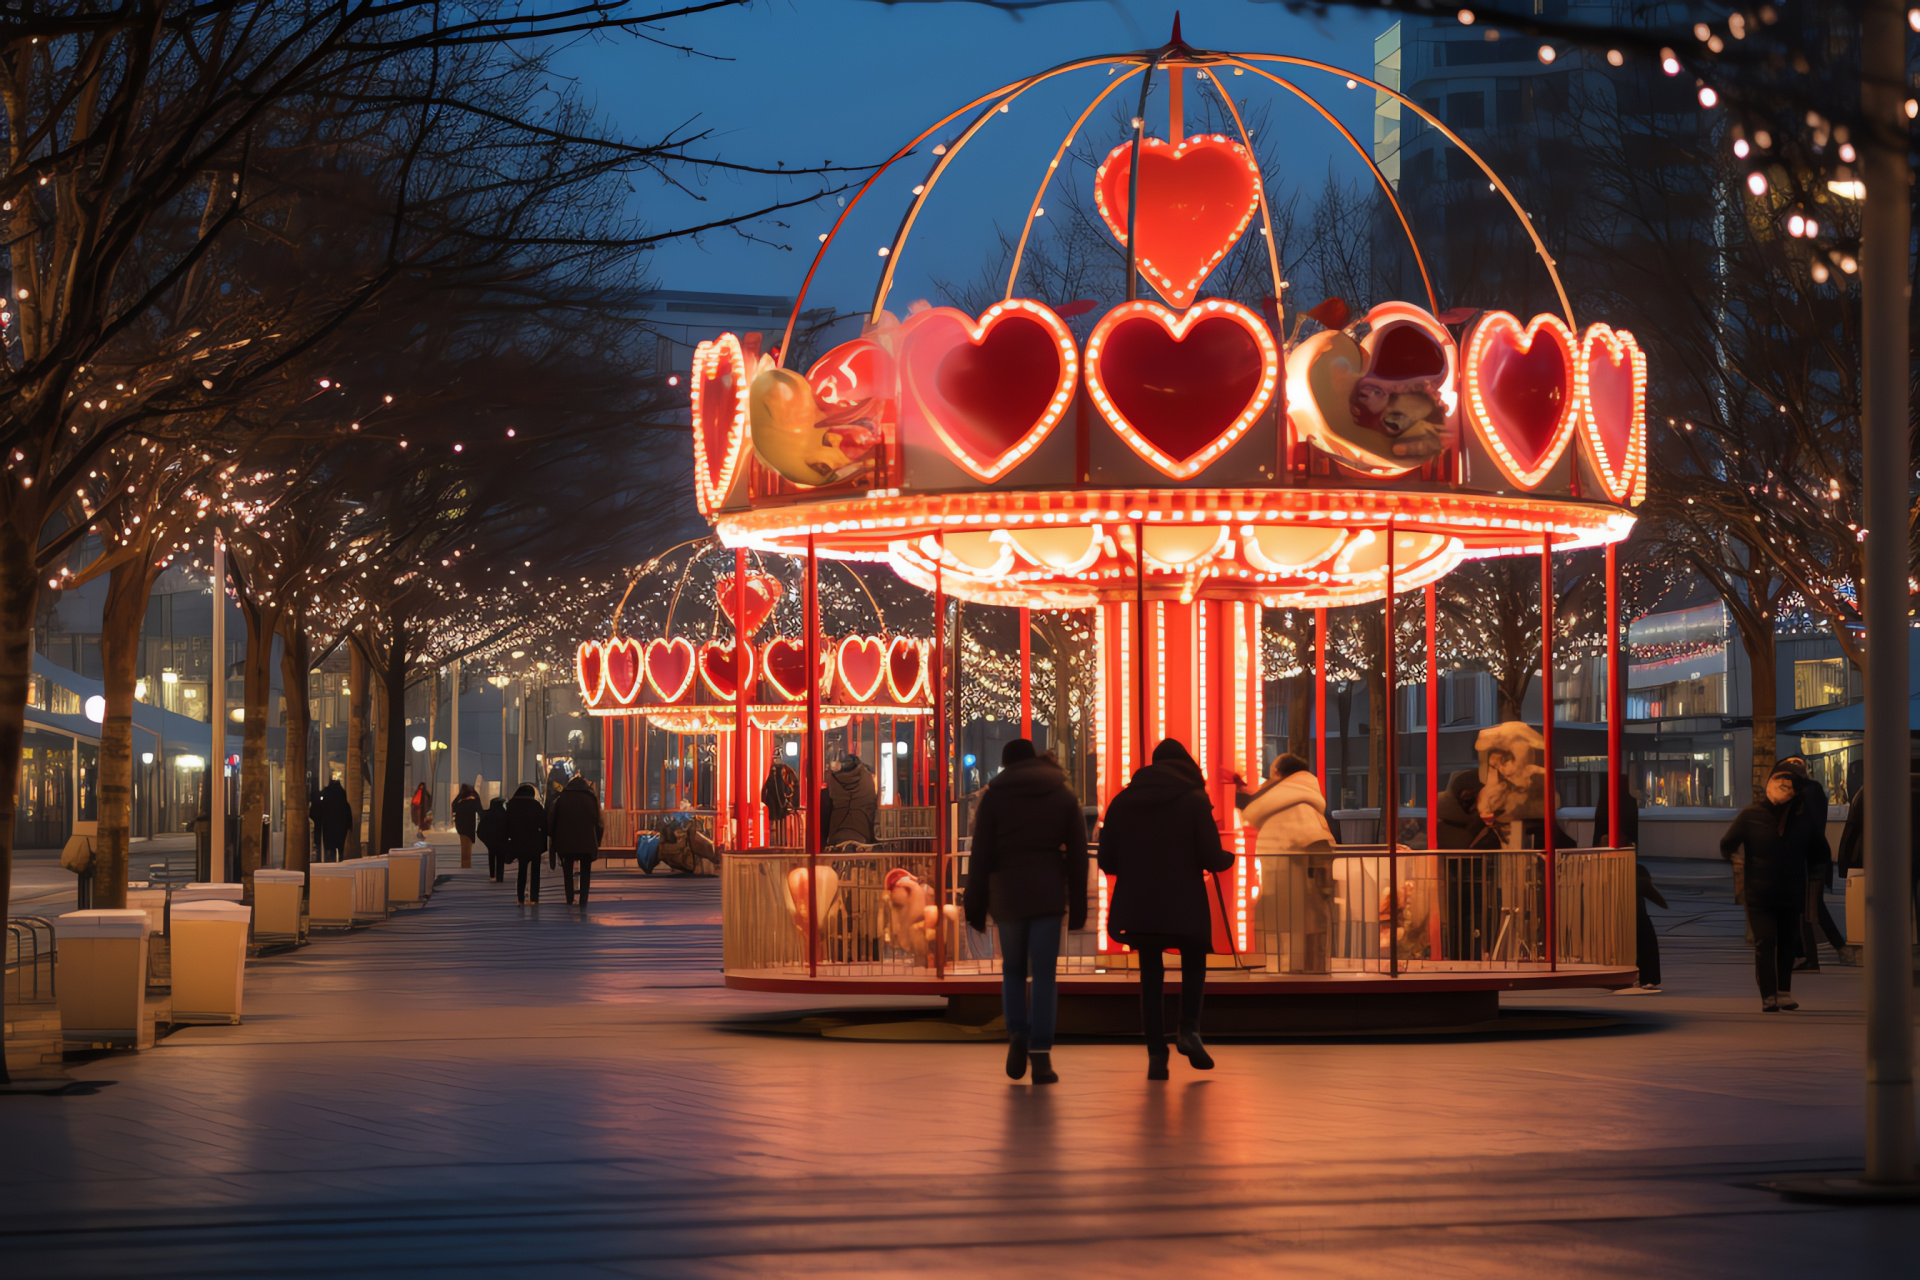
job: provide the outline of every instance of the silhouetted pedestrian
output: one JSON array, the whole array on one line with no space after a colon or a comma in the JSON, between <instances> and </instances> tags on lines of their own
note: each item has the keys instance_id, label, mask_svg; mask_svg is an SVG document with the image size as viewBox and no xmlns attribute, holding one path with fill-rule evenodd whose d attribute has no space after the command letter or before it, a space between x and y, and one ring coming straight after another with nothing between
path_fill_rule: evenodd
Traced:
<instances>
[{"instance_id":1,"label":"silhouetted pedestrian","mask_svg":"<svg viewBox=\"0 0 1920 1280\"><path fill-rule=\"evenodd\" d=\"M540 859L546 850L548 832L546 812L533 785L529 783L520 786L507 806L506 821L509 856L519 864L516 900L521 903L539 901L540 883Z\"/></svg>"},{"instance_id":2,"label":"silhouetted pedestrian","mask_svg":"<svg viewBox=\"0 0 1920 1280\"><path fill-rule=\"evenodd\" d=\"M1782 767L1769 777L1763 799L1742 809L1719 843L1724 857L1744 849L1744 903L1755 946L1756 972L1764 1012L1798 1008L1791 994L1791 981L1807 878L1804 833L1795 826L1802 813L1793 772Z\"/></svg>"}]
</instances>

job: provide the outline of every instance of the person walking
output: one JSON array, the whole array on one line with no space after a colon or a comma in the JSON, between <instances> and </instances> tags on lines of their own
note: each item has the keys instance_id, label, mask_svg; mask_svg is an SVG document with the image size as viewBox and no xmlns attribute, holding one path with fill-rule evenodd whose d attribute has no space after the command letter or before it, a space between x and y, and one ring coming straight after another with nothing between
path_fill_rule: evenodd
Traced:
<instances>
[{"instance_id":1,"label":"person walking","mask_svg":"<svg viewBox=\"0 0 1920 1280\"><path fill-rule=\"evenodd\" d=\"M340 779L334 778L317 794L310 813L318 827L323 861L336 862L341 861L347 836L353 825L354 817L352 806Z\"/></svg>"},{"instance_id":2,"label":"person walking","mask_svg":"<svg viewBox=\"0 0 1920 1280\"><path fill-rule=\"evenodd\" d=\"M1102 825L1098 860L1102 872L1118 877L1109 909L1108 933L1139 953L1143 1030L1149 1055L1148 1079L1167 1080L1169 1055L1164 1026L1164 950L1178 950L1181 960L1181 996L1177 1047L1195 1069L1208 1071L1215 1065L1199 1035L1208 955L1212 946L1207 874L1231 869L1235 857L1223 848L1201 769L1181 743L1168 738L1155 747L1152 758L1110 802Z\"/></svg>"},{"instance_id":3,"label":"person walking","mask_svg":"<svg viewBox=\"0 0 1920 1280\"><path fill-rule=\"evenodd\" d=\"M426 785L423 781L417 787L411 801L412 817L419 835L422 840L431 828L433 819L432 799Z\"/></svg>"},{"instance_id":4,"label":"person walking","mask_svg":"<svg viewBox=\"0 0 1920 1280\"><path fill-rule=\"evenodd\" d=\"M1636 961L1640 976L1635 984L1620 990L1615 994L1656 994L1661 992L1661 969L1657 934L1648 915L1647 902L1652 901L1666 910L1668 905L1637 853L1639 806L1623 775L1619 780L1620 833L1617 844L1610 844L1610 804L1607 796L1603 794L1596 806L1592 845L1596 848L1631 847L1635 849L1636 907Z\"/></svg>"},{"instance_id":5,"label":"person walking","mask_svg":"<svg viewBox=\"0 0 1920 1280\"><path fill-rule=\"evenodd\" d=\"M571 906L575 899L575 875L577 862L579 903L583 908L587 905L593 861L597 858L605 829L598 799L584 775L577 775L553 798L547 816L552 850L561 863L566 902Z\"/></svg>"},{"instance_id":6,"label":"person walking","mask_svg":"<svg viewBox=\"0 0 1920 1280\"><path fill-rule=\"evenodd\" d=\"M969 871L963 902L969 927L985 933L990 915L997 929L1002 960L1003 1013L1010 1039L1005 1071L1011 1079L1021 1079L1031 1061L1034 1085L1058 1082L1050 1060L1057 1020L1056 966L1062 939L1062 916L1070 929L1084 929L1087 915L1088 849L1079 803L1058 764L1037 755L1032 741L1022 738L1006 743L1001 756L1002 770L989 782L974 818Z\"/></svg>"},{"instance_id":7,"label":"person walking","mask_svg":"<svg viewBox=\"0 0 1920 1280\"><path fill-rule=\"evenodd\" d=\"M1799 822L1803 812L1792 770L1777 767L1767 782L1763 798L1741 810L1719 843L1722 855L1730 858L1736 850L1744 850L1744 901L1749 927L1754 939L1757 978L1764 1012L1797 1009L1798 1004L1791 995L1792 972L1807 879L1806 843Z\"/></svg>"},{"instance_id":8,"label":"person walking","mask_svg":"<svg viewBox=\"0 0 1920 1280\"><path fill-rule=\"evenodd\" d=\"M527 782L519 787L505 809L508 856L519 864L516 901L523 904L529 901L538 905L540 888L540 860L547 847L548 830L546 812L533 785Z\"/></svg>"},{"instance_id":9,"label":"person walking","mask_svg":"<svg viewBox=\"0 0 1920 1280\"><path fill-rule=\"evenodd\" d=\"M476 824L476 835L487 850L489 878L495 882L502 882L509 849L506 802L502 796L495 796L487 809L480 814Z\"/></svg>"},{"instance_id":10,"label":"person walking","mask_svg":"<svg viewBox=\"0 0 1920 1280\"><path fill-rule=\"evenodd\" d=\"M1829 817L1829 797L1823 785L1811 776L1804 756L1790 755L1781 758L1777 764L1794 772L1796 789L1804 805L1802 819L1806 832L1808 856L1808 881L1804 914L1800 928L1800 958L1796 964L1796 971L1820 971L1818 942L1823 934L1839 959L1845 961L1845 936L1826 905L1825 894L1832 886L1834 865L1832 846L1826 835Z\"/></svg>"},{"instance_id":11,"label":"person walking","mask_svg":"<svg viewBox=\"0 0 1920 1280\"><path fill-rule=\"evenodd\" d=\"M1856 790L1850 803L1850 811L1844 824L1838 851L1839 869L1843 875L1851 871L1864 869L1865 801L1863 786ZM1916 849L1920 851L1920 772L1911 772L1909 779L1910 817L1910 837ZM1915 853L1910 865L1910 894L1916 911L1920 911L1920 852Z\"/></svg>"},{"instance_id":12,"label":"person walking","mask_svg":"<svg viewBox=\"0 0 1920 1280\"><path fill-rule=\"evenodd\" d=\"M461 784L451 807L451 814L460 844L460 867L467 868L472 866L472 849L477 830L477 821L482 810L481 802L477 792L471 785Z\"/></svg>"}]
</instances>

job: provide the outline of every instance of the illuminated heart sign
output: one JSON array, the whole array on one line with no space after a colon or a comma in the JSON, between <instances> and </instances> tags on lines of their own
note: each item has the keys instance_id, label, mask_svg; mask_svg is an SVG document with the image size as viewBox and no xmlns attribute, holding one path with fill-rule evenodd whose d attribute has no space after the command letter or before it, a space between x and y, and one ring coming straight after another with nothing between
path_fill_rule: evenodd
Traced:
<instances>
[{"instance_id":1,"label":"illuminated heart sign","mask_svg":"<svg viewBox=\"0 0 1920 1280\"><path fill-rule=\"evenodd\" d=\"M1588 327L1580 341L1576 396L1588 451L1607 491L1616 502L1629 501L1644 467L1646 447L1645 396L1647 378L1645 356L1630 333L1596 323Z\"/></svg>"},{"instance_id":2,"label":"illuminated heart sign","mask_svg":"<svg viewBox=\"0 0 1920 1280\"><path fill-rule=\"evenodd\" d=\"M894 380L892 358L884 347L869 338L859 338L834 346L814 364L807 375L817 403L830 410L860 406L892 394Z\"/></svg>"},{"instance_id":3,"label":"illuminated heart sign","mask_svg":"<svg viewBox=\"0 0 1920 1280\"><path fill-rule=\"evenodd\" d=\"M725 574L717 578L715 584L716 601L721 611L735 627L735 634L750 638L757 634L785 591L779 580L767 574L754 572L748 574L745 581L746 613L744 618L734 617L737 593L735 574Z\"/></svg>"},{"instance_id":4,"label":"illuminated heart sign","mask_svg":"<svg viewBox=\"0 0 1920 1280\"><path fill-rule=\"evenodd\" d=\"M586 641L578 645L576 669L583 702L590 707L598 703L605 688L606 676L606 666L602 649L598 642Z\"/></svg>"},{"instance_id":5,"label":"illuminated heart sign","mask_svg":"<svg viewBox=\"0 0 1920 1280\"><path fill-rule=\"evenodd\" d=\"M887 653L886 677L890 693L896 701L904 704L910 702L921 689L926 675L923 645L910 637L896 636L889 642Z\"/></svg>"},{"instance_id":6,"label":"illuminated heart sign","mask_svg":"<svg viewBox=\"0 0 1920 1280\"><path fill-rule=\"evenodd\" d=\"M670 640L654 639L646 647L646 678L658 697L669 704L679 701L691 686L695 672L695 653L689 641L681 637L675 637Z\"/></svg>"},{"instance_id":7,"label":"illuminated heart sign","mask_svg":"<svg viewBox=\"0 0 1920 1280\"><path fill-rule=\"evenodd\" d=\"M865 703L872 700L886 674L886 647L880 639L873 637L851 636L842 640L838 648L838 667L842 684L855 703Z\"/></svg>"},{"instance_id":8,"label":"illuminated heart sign","mask_svg":"<svg viewBox=\"0 0 1920 1280\"><path fill-rule=\"evenodd\" d=\"M1029 456L1063 416L1071 402L1078 369L1076 344L1064 321L1042 303L1014 299L990 308L979 322L952 308L933 308L913 316L901 327L903 423L925 423L962 467L980 481L992 481Z\"/></svg>"},{"instance_id":9,"label":"illuminated heart sign","mask_svg":"<svg viewBox=\"0 0 1920 1280\"><path fill-rule=\"evenodd\" d=\"M727 701L735 700L739 685L735 645L709 641L700 649L699 668L701 677L708 690L717 698ZM749 647L746 651L746 679L751 682L753 667L753 650Z\"/></svg>"},{"instance_id":10,"label":"illuminated heart sign","mask_svg":"<svg viewBox=\"0 0 1920 1280\"><path fill-rule=\"evenodd\" d=\"M618 704L624 706L631 705L638 696L645 672L645 654L641 644L627 637L617 637L604 645L604 656L606 688Z\"/></svg>"},{"instance_id":11,"label":"illuminated heart sign","mask_svg":"<svg viewBox=\"0 0 1920 1280\"><path fill-rule=\"evenodd\" d=\"M1098 411L1135 452L1172 479L1186 479L1200 472L1235 444L1273 400L1279 377L1279 351L1263 323L1248 309L1224 300L1209 300L1179 317L1157 303L1139 301L1123 304L1106 314L1087 341L1087 387Z\"/></svg>"},{"instance_id":12,"label":"illuminated heart sign","mask_svg":"<svg viewBox=\"0 0 1920 1280\"><path fill-rule=\"evenodd\" d=\"M1520 488L1531 489L1543 482L1571 441L1578 418L1575 378L1576 358L1572 336L1563 322L1553 315L1540 315L1523 329L1516 317L1504 312L1490 312L1476 325L1468 342L1465 369L1466 412L1507 479Z\"/></svg>"},{"instance_id":13,"label":"illuminated heart sign","mask_svg":"<svg viewBox=\"0 0 1920 1280\"><path fill-rule=\"evenodd\" d=\"M1138 187L1139 207L1135 220L1137 266L1163 298L1181 308L1191 304L1205 278L1233 247L1258 209L1260 190L1259 165L1243 146L1220 134L1190 136L1175 147L1156 137L1142 140ZM1095 202L1110 230L1122 244L1126 245L1133 146L1130 141L1113 149L1096 172Z\"/></svg>"},{"instance_id":14,"label":"illuminated heart sign","mask_svg":"<svg viewBox=\"0 0 1920 1280\"><path fill-rule=\"evenodd\" d=\"M802 701L807 695L805 680L806 663L804 642L798 639L776 638L765 645L762 651L761 671L781 697L790 702ZM820 674L823 685L831 673L833 656L832 651L824 647L819 654Z\"/></svg>"},{"instance_id":15,"label":"illuminated heart sign","mask_svg":"<svg viewBox=\"0 0 1920 1280\"><path fill-rule=\"evenodd\" d=\"M715 339L697 344L690 376L695 462L696 504L703 515L719 509L732 487L747 444L749 376L744 355L736 336L728 332Z\"/></svg>"}]
</instances>

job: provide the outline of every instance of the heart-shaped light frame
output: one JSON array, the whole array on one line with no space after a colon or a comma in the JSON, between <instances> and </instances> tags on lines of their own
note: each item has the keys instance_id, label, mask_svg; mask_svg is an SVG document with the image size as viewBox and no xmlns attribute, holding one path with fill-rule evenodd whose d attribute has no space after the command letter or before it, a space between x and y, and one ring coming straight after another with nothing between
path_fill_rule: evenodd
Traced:
<instances>
[{"instance_id":1,"label":"heart-shaped light frame","mask_svg":"<svg viewBox=\"0 0 1920 1280\"><path fill-rule=\"evenodd\" d=\"M886 681L889 691L897 703L908 704L925 687L928 677L927 645L923 642L906 636L894 636L888 644L885 665ZM897 683L894 672L895 653L911 650L917 654L914 679L904 690Z\"/></svg>"},{"instance_id":2,"label":"heart-shaped light frame","mask_svg":"<svg viewBox=\"0 0 1920 1280\"><path fill-rule=\"evenodd\" d=\"M669 704L679 702L691 687L696 674L697 656L690 642L682 636L669 639L654 639L647 644L645 656L646 680L660 699ZM670 688L662 679L659 663L668 655L684 654L684 667L676 683Z\"/></svg>"},{"instance_id":3,"label":"heart-shaped light frame","mask_svg":"<svg viewBox=\"0 0 1920 1280\"><path fill-rule=\"evenodd\" d=\"M1227 300L1210 299L1178 316L1159 303L1143 300L1125 303L1107 312L1088 339L1085 366L1088 391L1102 417L1138 455L1171 479L1186 479L1198 474L1236 443L1272 402L1279 380L1279 351L1261 318L1243 306ZM1208 319L1227 318L1236 321L1254 337L1261 351L1262 365L1259 387L1235 420L1209 444L1186 459L1173 460L1147 439L1125 417L1111 399L1100 371L1100 356L1109 334L1121 323L1143 317L1159 324L1178 344L1194 325Z\"/></svg>"},{"instance_id":4,"label":"heart-shaped light frame","mask_svg":"<svg viewBox=\"0 0 1920 1280\"><path fill-rule=\"evenodd\" d=\"M600 643L589 640L580 643L577 650L576 673L583 701L586 706L592 707L598 704L605 690L607 682L607 666L604 648Z\"/></svg>"},{"instance_id":5,"label":"heart-shaped light frame","mask_svg":"<svg viewBox=\"0 0 1920 1280\"><path fill-rule=\"evenodd\" d=\"M798 702L806 699L806 689L790 690L782 681L776 671L776 665L770 658L777 645L799 650L804 664L804 641L787 637L775 637L761 647L760 670L767 682L786 702ZM824 685L832 669L833 653L824 649L821 653L821 671L819 675Z\"/></svg>"},{"instance_id":6,"label":"heart-shaped light frame","mask_svg":"<svg viewBox=\"0 0 1920 1280\"><path fill-rule=\"evenodd\" d=\"M637 699L646 679L646 649L637 641L629 637L617 636L602 646L606 691L619 706L631 706ZM633 677L631 686L623 691L614 674L614 660L617 653L631 656Z\"/></svg>"},{"instance_id":7,"label":"heart-shaped light frame","mask_svg":"<svg viewBox=\"0 0 1920 1280\"><path fill-rule=\"evenodd\" d=\"M716 577L714 589L717 606L738 634L743 633L750 639L758 633L772 615L784 593L784 584L771 574L750 570L745 581L749 625L743 626L742 621L733 616L736 594L736 574L728 573ZM756 604L764 600L764 607L755 613Z\"/></svg>"},{"instance_id":8,"label":"heart-shaped light frame","mask_svg":"<svg viewBox=\"0 0 1920 1280\"><path fill-rule=\"evenodd\" d=\"M1190 280L1175 280L1145 255L1136 255L1136 266L1160 295L1177 306L1190 305L1203 281L1238 242L1261 205L1262 193L1259 164L1241 144L1219 133L1186 137L1175 147L1159 137L1141 139L1141 157L1168 149L1174 162L1203 146L1209 149L1225 146L1250 170L1251 188L1246 208L1231 234L1201 264ZM1104 222L1123 247L1128 243L1127 219L1105 199L1106 175L1117 160L1130 157L1133 146L1131 140L1114 148L1096 170L1094 189L1097 208Z\"/></svg>"},{"instance_id":9,"label":"heart-shaped light frame","mask_svg":"<svg viewBox=\"0 0 1920 1280\"><path fill-rule=\"evenodd\" d=\"M708 661L709 655L725 654L722 670L733 671L739 659L736 643L723 644L717 641L709 641L700 647L697 664L702 683L715 698L728 702L734 701L737 689L724 688L716 683L709 668ZM750 683L753 678L755 651L749 643L745 648L746 672L737 678L743 683Z\"/></svg>"},{"instance_id":10,"label":"heart-shaped light frame","mask_svg":"<svg viewBox=\"0 0 1920 1280\"><path fill-rule=\"evenodd\" d=\"M1579 339L1575 394L1588 453L1609 496L1616 502L1629 502L1644 489L1646 452L1645 404L1647 373L1645 356L1630 331L1613 329L1601 322L1589 325ZM1630 421L1623 458L1612 458L1598 422L1589 379L1592 355L1595 345L1605 345L1616 363L1624 356L1630 358L1632 382Z\"/></svg>"},{"instance_id":11,"label":"heart-shaped light frame","mask_svg":"<svg viewBox=\"0 0 1920 1280\"><path fill-rule=\"evenodd\" d=\"M854 635L843 638L836 650L836 663L842 684L855 703L867 703L873 699L886 678L889 653L887 647L879 637ZM871 680L862 687L848 668L848 652L850 648L871 646L878 656Z\"/></svg>"},{"instance_id":12,"label":"heart-shaped light frame","mask_svg":"<svg viewBox=\"0 0 1920 1280\"><path fill-rule=\"evenodd\" d=\"M954 307L931 308L910 317L901 327L899 359L901 394L911 399L955 462L976 479L990 483L1027 458L1048 436L1072 404L1074 386L1080 372L1076 341L1063 320L1046 305L1032 300L1011 299L990 307L978 321ZM1033 319L1048 329L1060 358L1060 372L1054 392L1040 418L1017 440L994 459L979 460L949 431L939 412L928 404L917 385L912 348L917 334L937 324L961 324L967 340L977 347L1000 321L1015 316Z\"/></svg>"},{"instance_id":13,"label":"heart-shaped light frame","mask_svg":"<svg viewBox=\"0 0 1920 1280\"><path fill-rule=\"evenodd\" d=\"M724 333L714 340L702 340L696 347L690 372L690 386L695 462L695 493L698 510L704 515L720 509L733 485L749 441L749 396L750 372L736 334ZM732 414L725 436L724 456L717 463L707 455L706 433L702 427L702 394L704 379L718 374L729 360L737 371L732 405L710 406L716 412Z\"/></svg>"},{"instance_id":14,"label":"heart-shaped light frame","mask_svg":"<svg viewBox=\"0 0 1920 1280\"><path fill-rule=\"evenodd\" d=\"M1473 329L1464 361L1464 410L1506 478L1519 488L1530 490L1542 483L1559 462L1573 438L1579 420L1578 359L1572 333L1560 318L1551 314L1538 315L1523 328L1515 315L1497 310L1486 314ZM1566 366L1568 394L1548 444L1531 467L1523 467L1499 432L1486 405L1480 372L1482 361L1496 334L1509 336L1520 353L1528 353L1543 334L1559 348Z\"/></svg>"}]
</instances>

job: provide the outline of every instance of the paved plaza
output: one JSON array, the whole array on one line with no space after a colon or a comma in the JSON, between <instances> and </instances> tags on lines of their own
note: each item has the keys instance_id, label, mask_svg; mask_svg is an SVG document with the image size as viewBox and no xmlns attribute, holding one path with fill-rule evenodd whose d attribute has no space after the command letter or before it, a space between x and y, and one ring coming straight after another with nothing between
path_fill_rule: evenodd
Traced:
<instances>
[{"instance_id":1,"label":"paved plaza","mask_svg":"<svg viewBox=\"0 0 1920 1280\"><path fill-rule=\"evenodd\" d=\"M1045 1090L1004 1079L999 1044L872 1042L742 1030L751 1017L858 1003L731 992L720 984L718 882L605 871L588 912L565 908L551 882L539 908L516 908L511 888L456 868L428 908L251 965L244 1026L177 1031L152 1051L69 1062L71 1076L94 1084L59 1097L0 1097L2 1270L6 1276L1060 1274L1543 1276L1912 1276L1920 1266L1920 1208L1861 1209L1790 1203L1752 1185L1772 1173L1857 1167L1861 1154L1860 971L1832 968L1799 981L1800 1013L1762 1015L1721 863L1656 864L1672 910L1659 913L1669 974L1663 996L1558 993L1508 1003L1621 1017L1619 1026L1569 1035L1219 1042L1219 1070L1149 1085L1138 1044L1067 1041L1055 1053L1062 1084Z\"/></svg>"}]
</instances>

